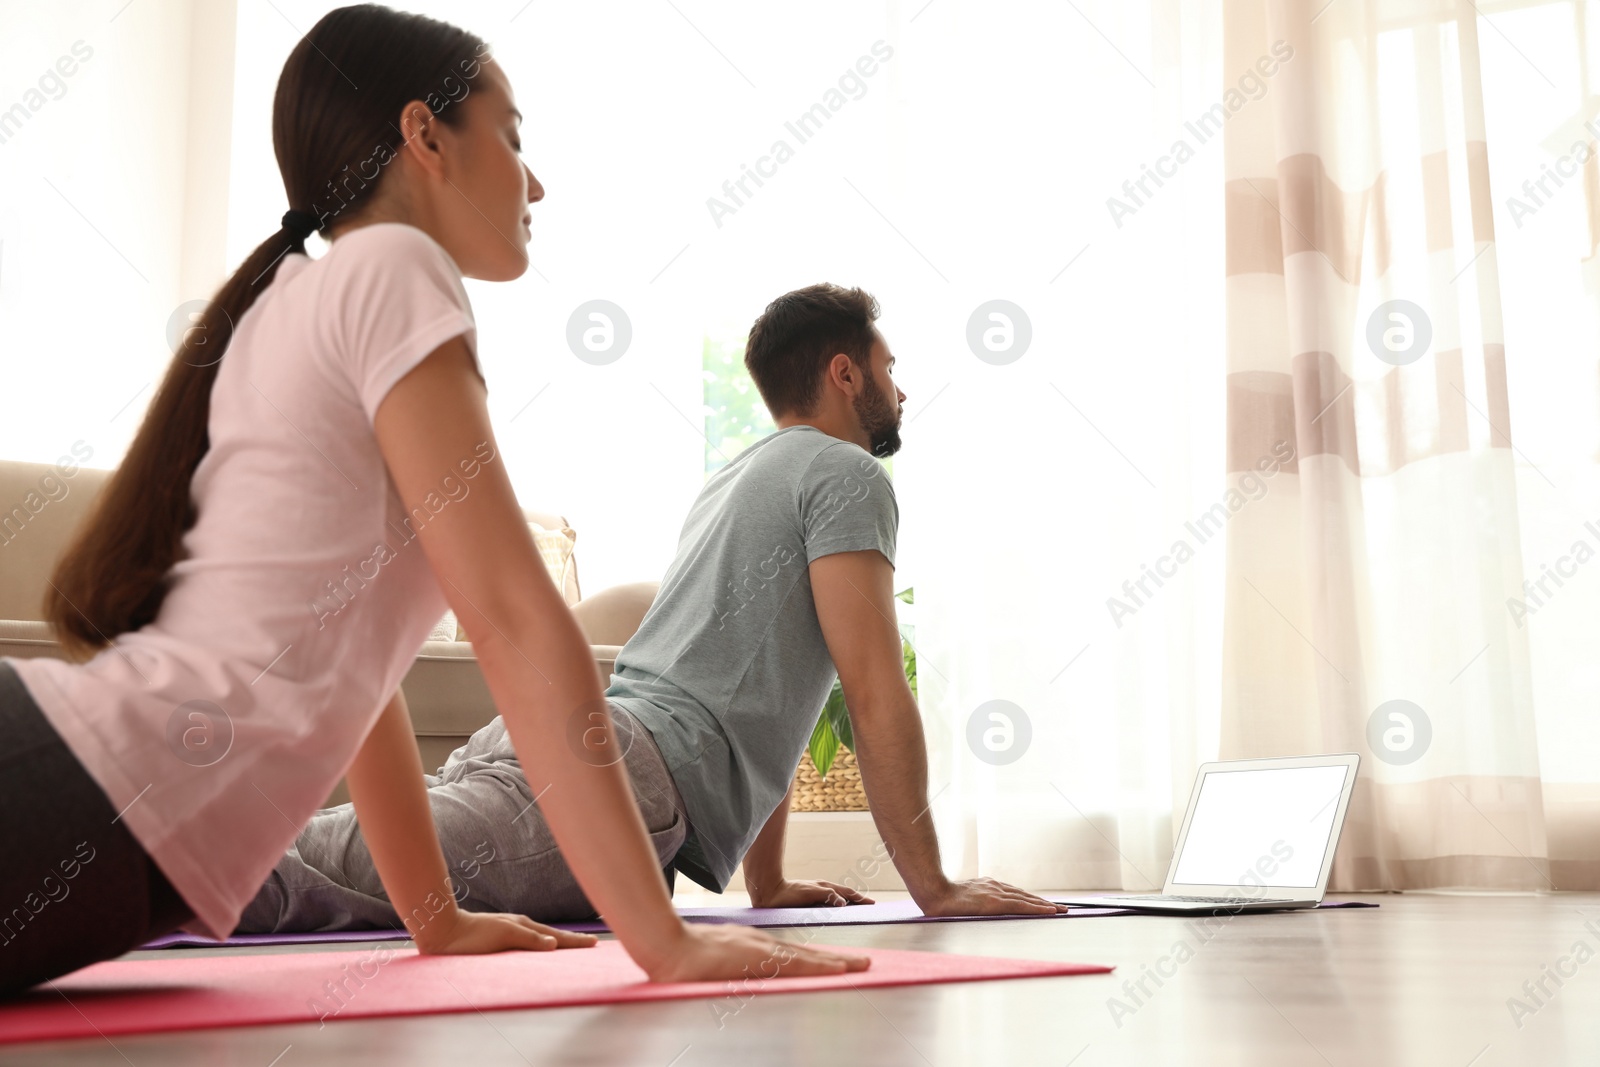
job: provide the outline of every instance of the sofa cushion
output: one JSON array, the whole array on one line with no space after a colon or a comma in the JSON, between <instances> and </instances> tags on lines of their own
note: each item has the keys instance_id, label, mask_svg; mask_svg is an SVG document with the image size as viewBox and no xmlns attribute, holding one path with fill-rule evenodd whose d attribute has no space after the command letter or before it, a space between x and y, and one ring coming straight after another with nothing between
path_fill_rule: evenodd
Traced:
<instances>
[{"instance_id":1,"label":"sofa cushion","mask_svg":"<svg viewBox=\"0 0 1600 1067\"><path fill-rule=\"evenodd\" d=\"M498 712L469 642L426 642L402 683L417 737L455 737L463 740L492 720ZM595 645L590 650L603 687L609 684L619 646Z\"/></svg>"},{"instance_id":2,"label":"sofa cushion","mask_svg":"<svg viewBox=\"0 0 1600 1067\"><path fill-rule=\"evenodd\" d=\"M77 526L89 510L108 477L109 471L73 466L70 456L54 465L13 461L0 461L0 619L41 620L46 581Z\"/></svg>"},{"instance_id":3,"label":"sofa cushion","mask_svg":"<svg viewBox=\"0 0 1600 1067\"><path fill-rule=\"evenodd\" d=\"M564 523L552 529L532 520L529 525L537 549L566 603L570 605L578 602L581 598L577 577L575 558L576 531Z\"/></svg>"},{"instance_id":4,"label":"sofa cushion","mask_svg":"<svg viewBox=\"0 0 1600 1067\"><path fill-rule=\"evenodd\" d=\"M659 591L659 582L638 582L611 587L572 606L572 610L589 643L603 645L623 645L632 638Z\"/></svg>"},{"instance_id":5,"label":"sofa cushion","mask_svg":"<svg viewBox=\"0 0 1600 1067\"><path fill-rule=\"evenodd\" d=\"M49 625L41 621L0 619L0 656L24 659L44 656L60 659L68 659L60 645L53 639Z\"/></svg>"}]
</instances>

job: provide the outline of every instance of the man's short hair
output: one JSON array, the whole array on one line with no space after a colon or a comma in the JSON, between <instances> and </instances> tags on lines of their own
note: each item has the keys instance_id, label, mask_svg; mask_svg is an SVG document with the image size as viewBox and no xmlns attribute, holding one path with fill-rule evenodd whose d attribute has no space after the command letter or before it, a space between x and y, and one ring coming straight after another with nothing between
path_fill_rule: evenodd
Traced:
<instances>
[{"instance_id":1,"label":"man's short hair","mask_svg":"<svg viewBox=\"0 0 1600 1067\"><path fill-rule=\"evenodd\" d=\"M859 288L843 288L826 282L789 292L771 302L751 327L745 350L744 363L766 406L775 418L790 413L813 414L821 391L824 368L836 353L845 353L861 368L868 368L875 335L873 325L879 314L879 305L873 296Z\"/></svg>"}]
</instances>

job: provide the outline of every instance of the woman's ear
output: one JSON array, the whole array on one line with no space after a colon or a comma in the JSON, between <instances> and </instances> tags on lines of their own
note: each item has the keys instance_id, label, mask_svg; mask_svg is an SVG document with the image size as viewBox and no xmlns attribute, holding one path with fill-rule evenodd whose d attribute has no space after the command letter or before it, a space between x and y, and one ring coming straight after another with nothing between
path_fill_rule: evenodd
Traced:
<instances>
[{"instance_id":1,"label":"woman's ear","mask_svg":"<svg viewBox=\"0 0 1600 1067\"><path fill-rule=\"evenodd\" d=\"M411 158L413 162L432 172L442 171L442 159L436 137L439 123L432 109L420 100L413 100L404 106L401 113L399 126L403 140L400 154Z\"/></svg>"}]
</instances>

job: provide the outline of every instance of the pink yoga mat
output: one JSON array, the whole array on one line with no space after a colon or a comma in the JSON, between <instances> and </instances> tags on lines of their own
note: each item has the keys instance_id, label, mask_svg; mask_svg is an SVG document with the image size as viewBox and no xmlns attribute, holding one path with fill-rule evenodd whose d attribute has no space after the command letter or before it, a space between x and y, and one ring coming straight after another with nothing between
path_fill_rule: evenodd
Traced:
<instances>
[{"instance_id":1,"label":"pink yoga mat","mask_svg":"<svg viewBox=\"0 0 1600 1067\"><path fill-rule=\"evenodd\" d=\"M150 960L116 960L93 965L0 1006L0 1044L238 1026L317 1022L355 1018L699 998L728 1000L730 1012L751 994L793 993L950 982L1108 973L1112 968L1099 965L1020 960L883 949L865 951L873 961L869 970L846 975L725 982L650 984L617 942L601 942L593 948L544 953L511 952L482 956L420 956L410 947L382 946L365 950L264 955L199 955Z\"/></svg>"}]
</instances>

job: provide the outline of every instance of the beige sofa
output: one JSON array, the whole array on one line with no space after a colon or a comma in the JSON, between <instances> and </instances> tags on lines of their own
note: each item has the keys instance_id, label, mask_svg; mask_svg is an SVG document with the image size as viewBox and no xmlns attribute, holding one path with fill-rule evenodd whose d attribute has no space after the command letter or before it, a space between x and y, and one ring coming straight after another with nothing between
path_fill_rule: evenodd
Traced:
<instances>
[{"instance_id":1,"label":"beige sofa","mask_svg":"<svg viewBox=\"0 0 1600 1067\"><path fill-rule=\"evenodd\" d=\"M66 476L59 468L45 464L0 461L0 657L65 656L41 618L46 578L111 471L79 467ZM469 642L432 641L425 643L402 684L426 770L438 769L450 752L497 713ZM617 652L633 634L656 593L657 583L635 583L610 588L571 605L589 641L602 685L607 685ZM526 518L552 530L568 525L561 516L525 509ZM329 801L336 803L346 799L342 782Z\"/></svg>"}]
</instances>

